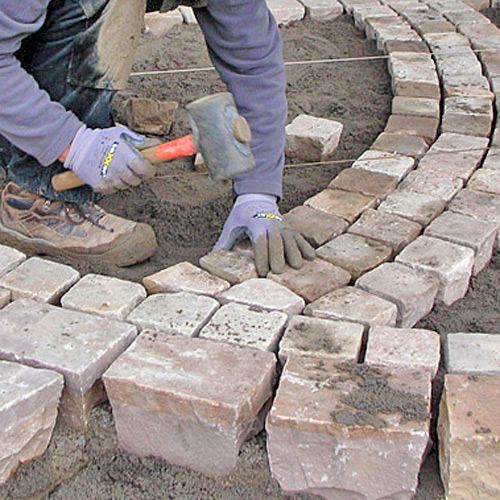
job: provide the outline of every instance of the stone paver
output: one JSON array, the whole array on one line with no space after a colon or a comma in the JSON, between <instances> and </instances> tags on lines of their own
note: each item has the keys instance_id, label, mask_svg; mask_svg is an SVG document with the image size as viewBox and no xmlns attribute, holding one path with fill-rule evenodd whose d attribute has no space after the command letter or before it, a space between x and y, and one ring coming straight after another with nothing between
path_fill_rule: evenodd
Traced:
<instances>
[{"instance_id":1,"label":"stone paver","mask_svg":"<svg viewBox=\"0 0 500 500\"><path fill-rule=\"evenodd\" d=\"M162 293L169 292L173 293L178 292L188 292L211 296L215 295L222 292L230 287L230 283L201 269L189 262L184 261L143 278L143 283L149 294Z\"/></svg>"},{"instance_id":2,"label":"stone paver","mask_svg":"<svg viewBox=\"0 0 500 500\"><path fill-rule=\"evenodd\" d=\"M306 302L310 302L333 290L349 284L351 280L351 276L349 272L322 259L317 258L312 261L304 261L304 265L299 269L294 269L288 266L283 273L279 274L269 273L267 277L272 280L288 288L303 298Z\"/></svg>"},{"instance_id":3,"label":"stone paver","mask_svg":"<svg viewBox=\"0 0 500 500\"><path fill-rule=\"evenodd\" d=\"M307 206L301 205L293 209L283 216L286 223L305 237L310 244L315 247L322 245L336 236L343 233L348 228L348 223L342 218L327 213L322 211L316 210Z\"/></svg>"},{"instance_id":4,"label":"stone paver","mask_svg":"<svg viewBox=\"0 0 500 500\"><path fill-rule=\"evenodd\" d=\"M401 155L413 157L417 158L422 156L428 149L428 143L424 138L406 134L392 133L382 132L371 146L375 150L396 153Z\"/></svg>"},{"instance_id":5,"label":"stone paver","mask_svg":"<svg viewBox=\"0 0 500 500\"><path fill-rule=\"evenodd\" d=\"M352 164L352 169L361 169L369 171L388 175L393 177L398 181L400 181L414 168L416 160L411 157L383 151L367 150Z\"/></svg>"},{"instance_id":6,"label":"stone paver","mask_svg":"<svg viewBox=\"0 0 500 500\"><path fill-rule=\"evenodd\" d=\"M415 53L391 52L389 59L389 71L392 77L392 84L394 96L419 97L435 99L439 99L440 95L439 81L431 56L427 54Z\"/></svg>"},{"instance_id":7,"label":"stone paver","mask_svg":"<svg viewBox=\"0 0 500 500\"><path fill-rule=\"evenodd\" d=\"M419 116L435 118L439 118L440 115L439 100L437 99L413 97L397 96L392 99L392 114L396 115L398 114L402 115Z\"/></svg>"},{"instance_id":8,"label":"stone paver","mask_svg":"<svg viewBox=\"0 0 500 500\"><path fill-rule=\"evenodd\" d=\"M500 170L500 149L496 148L490 150L487 154L482 166L482 168L487 169Z\"/></svg>"},{"instance_id":9,"label":"stone paver","mask_svg":"<svg viewBox=\"0 0 500 500\"><path fill-rule=\"evenodd\" d=\"M267 4L279 25L286 25L293 21L295 21L303 19L305 15L305 7L301 3L296 0L267 0Z\"/></svg>"},{"instance_id":10,"label":"stone paver","mask_svg":"<svg viewBox=\"0 0 500 500\"><path fill-rule=\"evenodd\" d=\"M410 173L397 189L401 191L409 191L424 194L430 194L448 202L454 198L463 186L463 181L458 178L452 178L446 175L433 171L421 171L417 170Z\"/></svg>"},{"instance_id":11,"label":"stone paver","mask_svg":"<svg viewBox=\"0 0 500 500\"><path fill-rule=\"evenodd\" d=\"M468 184L468 188L470 189L488 193L498 195L500 195L500 170L488 169L478 169L474 174L470 180Z\"/></svg>"},{"instance_id":12,"label":"stone paver","mask_svg":"<svg viewBox=\"0 0 500 500\"><path fill-rule=\"evenodd\" d=\"M219 295L219 299L222 303L235 302L247 305L257 309L283 311L289 315L298 314L302 311L305 305L304 299L299 296L284 286L269 279L258 278L248 280L243 283L236 285Z\"/></svg>"},{"instance_id":13,"label":"stone paver","mask_svg":"<svg viewBox=\"0 0 500 500\"><path fill-rule=\"evenodd\" d=\"M488 143L488 139L483 137L477 137L473 136L448 132L446 133L442 133L430 149L429 152L443 151L448 152L465 151L472 150L481 152L486 150Z\"/></svg>"},{"instance_id":14,"label":"stone paver","mask_svg":"<svg viewBox=\"0 0 500 500\"><path fill-rule=\"evenodd\" d=\"M30 368L17 363L0 361L0 485L4 484L15 472L18 467L42 455L48 446L56 420L58 405L63 386L63 376L53 371Z\"/></svg>"},{"instance_id":15,"label":"stone paver","mask_svg":"<svg viewBox=\"0 0 500 500\"><path fill-rule=\"evenodd\" d=\"M484 153L482 150L474 151L453 152L433 150L430 150L419 162L418 171L421 172L435 172L441 175L445 175L455 179L460 179L465 182L470 178L478 166Z\"/></svg>"},{"instance_id":16,"label":"stone paver","mask_svg":"<svg viewBox=\"0 0 500 500\"><path fill-rule=\"evenodd\" d=\"M377 201L376 198L363 195L359 193L350 192L341 190L326 189L305 201L305 205L311 208L331 214L340 217L350 223L354 222L361 213L367 209L376 206Z\"/></svg>"},{"instance_id":17,"label":"stone paver","mask_svg":"<svg viewBox=\"0 0 500 500\"><path fill-rule=\"evenodd\" d=\"M447 335L445 345L445 354L446 368L449 373L460 373L474 375L496 375L500 376L500 335L495 332L490 333L451 333Z\"/></svg>"},{"instance_id":18,"label":"stone paver","mask_svg":"<svg viewBox=\"0 0 500 500\"><path fill-rule=\"evenodd\" d=\"M163 37L175 26L183 23L183 17L179 9L177 9L165 13L153 12L148 12L145 16L145 29L146 33L150 33L157 37Z\"/></svg>"},{"instance_id":19,"label":"stone paver","mask_svg":"<svg viewBox=\"0 0 500 500\"><path fill-rule=\"evenodd\" d=\"M349 233L345 233L335 238L328 243L317 249L317 253L318 257L322 258L348 271L354 279L385 261L389 260L392 254L391 248L387 246L366 238Z\"/></svg>"},{"instance_id":20,"label":"stone paver","mask_svg":"<svg viewBox=\"0 0 500 500\"><path fill-rule=\"evenodd\" d=\"M240 283L248 279L257 277L257 272L254 261L253 256L238 252L223 250L207 254L200 259L199 263L201 267L210 273L232 284Z\"/></svg>"},{"instance_id":21,"label":"stone paver","mask_svg":"<svg viewBox=\"0 0 500 500\"><path fill-rule=\"evenodd\" d=\"M497 233L497 226L492 223L476 219L460 214L447 211L431 223L426 229L424 234L431 237L437 238L471 248L475 253L473 269L473 274L476 275L487 266L491 259Z\"/></svg>"},{"instance_id":22,"label":"stone paver","mask_svg":"<svg viewBox=\"0 0 500 500\"><path fill-rule=\"evenodd\" d=\"M405 22L398 17L394 16L388 17L367 17L365 25L365 31L367 38L374 39L378 50L385 53L391 53L395 50L391 47L395 44L399 47L410 44L414 45L418 45L421 40L417 33ZM400 48L398 50L405 50Z\"/></svg>"},{"instance_id":23,"label":"stone paver","mask_svg":"<svg viewBox=\"0 0 500 500\"><path fill-rule=\"evenodd\" d=\"M317 20L326 21L335 19L342 15L344 11L342 4L336 0L301 0L301 3L305 6L306 12L306 17Z\"/></svg>"},{"instance_id":24,"label":"stone paver","mask_svg":"<svg viewBox=\"0 0 500 500\"><path fill-rule=\"evenodd\" d=\"M217 311L209 322L200 332L200 337L217 341L221 341L243 346L251 347L267 351L275 352L289 317L284 313L277 311L256 310L250 306L235 303L231 303L223 306Z\"/></svg>"},{"instance_id":25,"label":"stone paver","mask_svg":"<svg viewBox=\"0 0 500 500\"><path fill-rule=\"evenodd\" d=\"M372 366L382 366L389 370L407 371L412 370L423 370L429 373L432 379L436 376L440 361L440 341L439 334L429 330L405 328L401 329L388 327L376 326L369 330L367 347L365 359L365 363Z\"/></svg>"},{"instance_id":26,"label":"stone paver","mask_svg":"<svg viewBox=\"0 0 500 500\"><path fill-rule=\"evenodd\" d=\"M384 200L377 210L381 212L386 212L406 218L425 226L442 213L446 206L446 201L430 195L408 191L395 191Z\"/></svg>"},{"instance_id":27,"label":"stone paver","mask_svg":"<svg viewBox=\"0 0 500 500\"><path fill-rule=\"evenodd\" d=\"M430 375L423 372L388 372L357 365L339 367L329 360L313 360L305 358L290 358L285 366L273 406L266 423L267 443L271 472L284 491L316 494L330 500L339 498L372 500L386 498L410 499L415 497L420 467L429 441L429 427ZM381 390L394 397L387 405L377 405L375 393ZM404 416L411 406L410 415Z\"/></svg>"},{"instance_id":28,"label":"stone paver","mask_svg":"<svg viewBox=\"0 0 500 500\"><path fill-rule=\"evenodd\" d=\"M94 274L88 274L75 284L61 299L61 306L66 308L94 314L112 319L124 320L129 313L141 302L146 298L147 294L143 286L137 283L106 276Z\"/></svg>"},{"instance_id":29,"label":"stone paver","mask_svg":"<svg viewBox=\"0 0 500 500\"><path fill-rule=\"evenodd\" d=\"M346 12L346 13L351 14L355 6L364 5L375 4L379 4L378 0L377 1L371 0L339 0L342 5L343 5Z\"/></svg>"},{"instance_id":30,"label":"stone paver","mask_svg":"<svg viewBox=\"0 0 500 500\"><path fill-rule=\"evenodd\" d=\"M55 306L40 303L26 299L19 299L0 310L0 359L19 362L25 365L53 370L63 375L65 384L59 412L63 420L76 429L85 429L88 423L89 413L93 406L105 398L100 378L102 374L110 365L130 344L138 332L133 325Z\"/></svg>"},{"instance_id":31,"label":"stone paver","mask_svg":"<svg viewBox=\"0 0 500 500\"><path fill-rule=\"evenodd\" d=\"M11 291L13 301L19 298L29 298L41 302L57 304L60 298L80 277L80 273L71 267L66 265L42 259L38 257L32 257L23 262L17 267L0 278L0 286Z\"/></svg>"},{"instance_id":32,"label":"stone paver","mask_svg":"<svg viewBox=\"0 0 500 500\"><path fill-rule=\"evenodd\" d=\"M480 220L489 221L495 224L500 230L500 196L467 189L463 189L449 205L449 210L453 212L460 213ZM500 247L500 234L497 234L496 246Z\"/></svg>"},{"instance_id":33,"label":"stone paver","mask_svg":"<svg viewBox=\"0 0 500 500\"><path fill-rule=\"evenodd\" d=\"M0 277L6 274L17 267L19 265L26 260L26 255L23 253L13 248L4 245L0 245Z\"/></svg>"},{"instance_id":34,"label":"stone paver","mask_svg":"<svg viewBox=\"0 0 500 500\"><path fill-rule=\"evenodd\" d=\"M173 334L177 334L185 336L197 336L203 327L219 307L218 301L213 298L185 292L165 293L151 295L129 314L126 320L136 325L141 330L153 330Z\"/></svg>"},{"instance_id":35,"label":"stone paver","mask_svg":"<svg viewBox=\"0 0 500 500\"><path fill-rule=\"evenodd\" d=\"M348 234L353 234L374 240L391 248L395 254L400 252L404 247L416 238L421 233L422 229L421 225L400 216L377 210L370 209L363 213L358 221L353 224L348 230Z\"/></svg>"},{"instance_id":36,"label":"stone paver","mask_svg":"<svg viewBox=\"0 0 500 500\"><path fill-rule=\"evenodd\" d=\"M394 190L397 185L397 181L394 177L384 174L369 171L365 169L346 168L338 174L328 187L332 189L337 189L360 193L364 195L376 198L379 200L383 199Z\"/></svg>"},{"instance_id":37,"label":"stone paver","mask_svg":"<svg viewBox=\"0 0 500 500\"><path fill-rule=\"evenodd\" d=\"M357 323L316 318L305 316L292 316L279 345L279 360L284 365L288 357L310 357L334 360L338 362L357 362L363 339L364 327Z\"/></svg>"},{"instance_id":38,"label":"stone paver","mask_svg":"<svg viewBox=\"0 0 500 500\"><path fill-rule=\"evenodd\" d=\"M381 325L396 326L397 308L395 304L355 287L345 287L329 293L305 307L304 314L315 317L329 319L348 321L359 323L365 326Z\"/></svg>"},{"instance_id":39,"label":"stone paver","mask_svg":"<svg viewBox=\"0 0 500 500\"><path fill-rule=\"evenodd\" d=\"M127 451L142 456L156 456L176 465L187 467L211 476L226 476L234 469L241 444L262 429L263 418L260 414L272 396L276 361L273 353L202 339L196 339L145 332L137 340L111 367L103 377L113 410L120 446Z\"/></svg>"},{"instance_id":40,"label":"stone paver","mask_svg":"<svg viewBox=\"0 0 500 500\"><path fill-rule=\"evenodd\" d=\"M294 119L285 129L286 133L286 141L285 152L288 158L294 158L305 161L323 161L329 159L335 152L338 146L343 129L343 125L339 122L332 120L301 114Z\"/></svg>"},{"instance_id":41,"label":"stone paver","mask_svg":"<svg viewBox=\"0 0 500 500\"><path fill-rule=\"evenodd\" d=\"M472 249L435 238L431 238L427 236L421 236L409 245L396 257L396 261L419 271L431 274L438 278L440 283L436 299L447 306L464 297L467 291L474 261L474 253Z\"/></svg>"},{"instance_id":42,"label":"stone paver","mask_svg":"<svg viewBox=\"0 0 500 500\"><path fill-rule=\"evenodd\" d=\"M381 17L394 17L398 15L392 9L385 5L376 4L376 3L374 4L370 4L360 5L353 7L352 14L354 21L355 26L362 31L364 29L365 23L368 18Z\"/></svg>"},{"instance_id":43,"label":"stone paver","mask_svg":"<svg viewBox=\"0 0 500 500\"><path fill-rule=\"evenodd\" d=\"M431 311L438 292L439 284L438 279L430 274L423 274L407 266L395 262L383 264L359 278L356 282L356 286L395 304L398 308L397 325L404 328L411 328Z\"/></svg>"},{"instance_id":44,"label":"stone paver","mask_svg":"<svg viewBox=\"0 0 500 500\"><path fill-rule=\"evenodd\" d=\"M124 106L122 117L123 123L133 130L140 134L166 135L170 133L179 104L175 101L170 101L140 97L128 97Z\"/></svg>"},{"instance_id":45,"label":"stone paver","mask_svg":"<svg viewBox=\"0 0 500 500\"><path fill-rule=\"evenodd\" d=\"M438 428L440 472L447 500L468 500L472 499L495 500L500 497L500 477L497 473L500 468L500 429L498 415L500 411L500 377L472 377L465 375L445 375L444 390L440 405Z\"/></svg>"},{"instance_id":46,"label":"stone paver","mask_svg":"<svg viewBox=\"0 0 500 500\"><path fill-rule=\"evenodd\" d=\"M422 137L428 144L432 143L436 138L439 124L439 120L436 118L420 116L405 115L391 114L384 130L385 132L390 133Z\"/></svg>"},{"instance_id":47,"label":"stone paver","mask_svg":"<svg viewBox=\"0 0 500 500\"><path fill-rule=\"evenodd\" d=\"M443 51L453 49L458 51L462 47L470 47L470 43L468 39L464 36L458 33L446 32L448 33L428 33L423 35L424 40L428 43L431 50L435 52Z\"/></svg>"},{"instance_id":48,"label":"stone paver","mask_svg":"<svg viewBox=\"0 0 500 500\"><path fill-rule=\"evenodd\" d=\"M493 119L493 109L491 101L488 98L452 96L454 97L447 97L444 102L444 111L441 129L444 132L467 134L475 136L489 136Z\"/></svg>"},{"instance_id":49,"label":"stone paver","mask_svg":"<svg viewBox=\"0 0 500 500\"><path fill-rule=\"evenodd\" d=\"M196 24L198 23L193 10L192 8L183 6L180 6L179 9L182 15L184 23L189 24Z\"/></svg>"},{"instance_id":50,"label":"stone paver","mask_svg":"<svg viewBox=\"0 0 500 500\"><path fill-rule=\"evenodd\" d=\"M11 300L11 294L10 290L8 290L0 288L0 309L6 306Z\"/></svg>"},{"instance_id":51,"label":"stone paver","mask_svg":"<svg viewBox=\"0 0 500 500\"><path fill-rule=\"evenodd\" d=\"M490 90L490 85L488 80L486 77L478 75L452 75L446 77L443 81L444 96L447 97L457 96L476 97L488 97L491 99L493 94Z\"/></svg>"}]
</instances>

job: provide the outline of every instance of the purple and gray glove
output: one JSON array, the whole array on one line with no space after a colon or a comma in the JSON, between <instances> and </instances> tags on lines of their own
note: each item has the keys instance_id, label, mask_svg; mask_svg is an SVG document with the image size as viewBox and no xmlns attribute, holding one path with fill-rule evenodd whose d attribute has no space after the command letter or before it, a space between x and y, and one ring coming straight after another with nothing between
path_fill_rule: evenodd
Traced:
<instances>
[{"instance_id":1,"label":"purple and gray glove","mask_svg":"<svg viewBox=\"0 0 500 500\"><path fill-rule=\"evenodd\" d=\"M116 191L138 185L143 179L153 177L155 169L139 151L150 144L150 140L141 135L135 133L123 126L118 126L102 129L92 129L83 125L78 131L70 146L64 165L68 169L73 170L82 181L90 186L97 192L104 194L110 194Z\"/></svg>"},{"instance_id":2,"label":"purple and gray glove","mask_svg":"<svg viewBox=\"0 0 500 500\"><path fill-rule=\"evenodd\" d=\"M283 272L285 268L285 260L292 268L299 269L303 264L303 259L312 260L315 256L315 251L301 235L285 225L279 211L275 196L260 194L245 194L238 197L226 222L220 237L212 251L223 249L230 250L234 244L236 240L246 235L250 238L254 251L256 267L259 277L265 277L270 270L274 273L278 274Z\"/></svg>"}]
</instances>

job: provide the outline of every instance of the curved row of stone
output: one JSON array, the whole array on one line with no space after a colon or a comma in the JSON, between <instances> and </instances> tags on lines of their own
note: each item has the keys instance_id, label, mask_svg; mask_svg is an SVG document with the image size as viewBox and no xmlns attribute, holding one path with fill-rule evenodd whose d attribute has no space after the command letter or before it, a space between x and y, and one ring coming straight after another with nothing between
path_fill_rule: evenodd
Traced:
<instances>
[{"instance_id":1,"label":"curved row of stone","mask_svg":"<svg viewBox=\"0 0 500 500\"><path fill-rule=\"evenodd\" d=\"M0 483L21 462L42 452L48 441L55 417L57 393L61 388L60 373L65 377L59 414L75 428L85 428L91 408L104 398L102 375L111 401L121 446L135 453L155 456L211 474L227 474L233 469L241 442L262 428L264 416L273 405L267 423L271 470L285 491L307 491L332 499L339 491L373 499L395 494L410 499L416 488L419 468L428 443L431 382L439 363L439 339L435 333L410 328L431 310L436 299L449 304L465 295L471 274L479 272L489 261L500 220L498 180L499 154L492 148L482 162L488 146L498 146L500 135L491 133L493 93L500 68L498 53L485 50L500 46L498 30L466 4L453 0L437 0L429 2L342 0L345 9L388 56L394 94L392 113L384 132L350 169L343 170L327 189L284 216L318 248L318 259L297 270L257 280L249 249L208 255L199 262L208 272L184 262L143 279L145 286L99 275L80 276L73 268L2 248L0 264L3 309L0 313L0 358L6 373L18 369L20 376L11 376L9 411L16 415L16 403L32 408L2 428L12 453L0 452ZM372 413L358 403L373 397L365 388L374 382L383 388L388 399L401 399L414 413L408 415L399 407L372 406ZM36 378L39 387L24 388L24 365L50 370L54 377ZM36 441L21 431L31 417L44 431ZM273 401L276 367L275 351L286 365ZM352 362L339 368L338 361Z\"/></svg>"}]
</instances>

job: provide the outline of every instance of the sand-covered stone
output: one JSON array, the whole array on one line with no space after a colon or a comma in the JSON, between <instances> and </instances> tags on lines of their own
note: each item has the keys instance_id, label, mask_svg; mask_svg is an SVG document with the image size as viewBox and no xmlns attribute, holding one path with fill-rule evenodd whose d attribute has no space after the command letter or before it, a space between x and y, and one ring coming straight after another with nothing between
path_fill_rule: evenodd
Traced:
<instances>
[{"instance_id":1,"label":"sand-covered stone","mask_svg":"<svg viewBox=\"0 0 500 500\"><path fill-rule=\"evenodd\" d=\"M15 249L5 245L0 245L0 276L5 275L26 260L26 255L23 253Z\"/></svg>"},{"instance_id":2,"label":"sand-covered stone","mask_svg":"<svg viewBox=\"0 0 500 500\"><path fill-rule=\"evenodd\" d=\"M428 143L424 138L417 136L407 134L403 135L403 134L383 132L377 138L372 145L373 149L387 152L396 153L399 155L408 156L418 158L422 156L428 149Z\"/></svg>"},{"instance_id":3,"label":"sand-covered stone","mask_svg":"<svg viewBox=\"0 0 500 500\"><path fill-rule=\"evenodd\" d=\"M471 248L475 253L473 269L473 274L476 275L487 266L491 258L498 230L495 224L490 222L480 220L464 215L448 211L446 211L426 228L424 234L431 237L439 238L444 240Z\"/></svg>"},{"instance_id":4,"label":"sand-covered stone","mask_svg":"<svg viewBox=\"0 0 500 500\"><path fill-rule=\"evenodd\" d=\"M396 326L397 310L396 305L377 296L355 287L347 286L331 292L317 300L307 305L304 311L305 315L322 318L349 321L359 323L365 326L381 325Z\"/></svg>"},{"instance_id":5,"label":"sand-covered stone","mask_svg":"<svg viewBox=\"0 0 500 500\"><path fill-rule=\"evenodd\" d=\"M211 274L187 261L184 261L150 275L143 278L143 283L149 294L168 292L187 292L213 296L224 291L230 287L229 282Z\"/></svg>"},{"instance_id":6,"label":"sand-covered stone","mask_svg":"<svg viewBox=\"0 0 500 500\"><path fill-rule=\"evenodd\" d=\"M268 310L282 311L290 315L301 313L305 305L304 299L284 286L270 279L259 278L247 280L243 283L234 286L218 296L219 300L223 303L235 302L247 305L257 309Z\"/></svg>"},{"instance_id":7,"label":"sand-covered stone","mask_svg":"<svg viewBox=\"0 0 500 500\"><path fill-rule=\"evenodd\" d=\"M329 359L341 362L349 361L355 363L358 359L363 338L364 327L357 323L316 318L305 316L293 316L290 321L280 342L279 349L279 361L284 365L287 358L291 356L298 357L302 356Z\"/></svg>"},{"instance_id":8,"label":"sand-covered stone","mask_svg":"<svg viewBox=\"0 0 500 500\"><path fill-rule=\"evenodd\" d=\"M438 278L439 286L437 300L448 306L464 297L467 291L474 261L474 251L470 248L427 236L420 236L400 253L395 260L418 271L431 274Z\"/></svg>"},{"instance_id":9,"label":"sand-covered stone","mask_svg":"<svg viewBox=\"0 0 500 500\"><path fill-rule=\"evenodd\" d=\"M253 256L243 253L234 251L230 251L221 249L215 252L210 253L200 258L199 264L204 269L210 273L232 284L240 283L248 279L257 277L257 272L254 261Z\"/></svg>"},{"instance_id":10,"label":"sand-covered stone","mask_svg":"<svg viewBox=\"0 0 500 500\"><path fill-rule=\"evenodd\" d=\"M477 376L446 374L443 394L441 399L437 432L438 431L440 472L447 500L495 500L500 498L500 477L498 473L500 469L500 421L498 417L500 410L500 377Z\"/></svg>"},{"instance_id":11,"label":"sand-covered stone","mask_svg":"<svg viewBox=\"0 0 500 500\"><path fill-rule=\"evenodd\" d=\"M358 158L352 165L352 169L361 169L377 173L385 174L394 177L397 181L401 181L415 166L415 158L394 153L384 151L368 150L358 157Z\"/></svg>"},{"instance_id":12,"label":"sand-covered stone","mask_svg":"<svg viewBox=\"0 0 500 500\"><path fill-rule=\"evenodd\" d=\"M113 410L120 446L127 451L142 456L155 456L173 464L189 468L211 476L226 476L234 469L241 444L262 429L263 420L261 413L272 395L275 376L276 357L271 353L209 340L163 335L156 332L144 332L131 347L111 367L103 377Z\"/></svg>"},{"instance_id":13,"label":"sand-covered stone","mask_svg":"<svg viewBox=\"0 0 500 500\"><path fill-rule=\"evenodd\" d=\"M394 262L383 264L362 276L356 282L356 286L372 294L379 296L395 304L398 308L397 325L404 328L411 328L431 311L439 289L439 281L434 275L419 272L407 266Z\"/></svg>"},{"instance_id":14,"label":"sand-covered stone","mask_svg":"<svg viewBox=\"0 0 500 500\"><path fill-rule=\"evenodd\" d=\"M305 201L305 205L317 210L325 212L329 214L338 216L350 223L354 222L363 211L376 206L377 202L376 198L367 196L357 193L340 190L329 189L325 189L312 197Z\"/></svg>"},{"instance_id":15,"label":"sand-covered stone","mask_svg":"<svg viewBox=\"0 0 500 500\"><path fill-rule=\"evenodd\" d=\"M412 370L423 370L429 373L432 379L436 376L440 361L440 341L439 334L430 330L411 328L394 328L382 326L376 326L369 329L365 361L367 365L382 366L389 370L407 371Z\"/></svg>"},{"instance_id":16,"label":"sand-covered stone","mask_svg":"<svg viewBox=\"0 0 500 500\"><path fill-rule=\"evenodd\" d=\"M341 171L329 185L330 189L339 189L347 191L357 192L367 196L375 197L379 200L383 199L397 187L397 180L393 177L386 174L371 172L365 169L348 168Z\"/></svg>"},{"instance_id":17,"label":"sand-covered stone","mask_svg":"<svg viewBox=\"0 0 500 500\"><path fill-rule=\"evenodd\" d=\"M444 348L446 368L449 373L458 373L474 375L493 375L500 376L500 336L496 333L449 333L446 338Z\"/></svg>"},{"instance_id":18,"label":"sand-covered stone","mask_svg":"<svg viewBox=\"0 0 500 500\"><path fill-rule=\"evenodd\" d=\"M19 466L41 456L45 451L49 443L56 420L58 405L63 386L63 376L53 371L28 367L21 364L4 361L0 361L0 485L4 484L15 472Z\"/></svg>"},{"instance_id":19,"label":"sand-covered stone","mask_svg":"<svg viewBox=\"0 0 500 500\"><path fill-rule=\"evenodd\" d=\"M147 294L145 288L140 284L112 277L95 274L87 274L74 285L61 299L61 305L66 308L94 314L112 319L124 320L129 313L141 302L146 298Z\"/></svg>"},{"instance_id":20,"label":"sand-covered stone","mask_svg":"<svg viewBox=\"0 0 500 500\"><path fill-rule=\"evenodd\" d=\"M301 205L293 209L283 216L285 222L303 236L312 246L317 247L324 244L331 239L341 234L347 229L348 225L347 221L337 216L329 214L323 211L316 210L305 205Z\"/></svg>"},{"instance_id":21,"label":"sand-covered stone","mask_svg":"<svg viewBox=\"0 0 500 500\"><path fill-rule=\"evenodd\" d=\"M348 229L348 233L354 234L360 236L373 240L392 249L394 253L399 253L404 247L417 238L423 229L420 224L397 215L377 210L370 209L363 213L359 219Z\"/></svg>"},{"instance_id":22,"label":"sand-covered stone","mask_svg":"<svg viewBox=\"0 0 500 500\"><path fill-rule=\"evenodd\" d=\"M429 406L431 385L429 374L424 372L388 372L363 365L349 364L337 365L329 360L317 360L305 358L290 358L285 366L273 406L265 424L268 435L267 445L272 475L286 493L298 492L318 495L328 500L374 500L387 499L410 500L414 498L418 482L418 475L429 441Z\"/></svg>"},{"instance_id":23,"label":"sand-covered stone","mask_svg":"<svg viewBox=\"0 0 500 500\"><path fill-rule=\"evenodd\" d=\"M286 135L285 153L289 158L293 158L305 161L323 161L329 159L335 152L339 144L343 129L343 125L337 121L301 114L294 119L285 129Z\"/></svg>"},{"instance_id":24,"label":"sand-covered stone","mask_svg":"<svg viewBox=\"0 0 500 500\"><path fill-rule=\"evenodd\" d=\"M200 338L210 339L216 341L226 342L241 346L251 347L267 351L276 352L278 344L289 317L284 312L256 309L246 305L234 303L230 303L221 307L199 334Z\"/></svg>"},{"instance_id":25,"label":"sand-covered stone","mask_svg":"<svg viewBox=\"0 0 500 500\"><path fill-rule=\"evenodd\" d=\"M74 428L83 429L88 425L89 414L93 405L105 398L100 381L101 375L110 365L130 344L136 336L137 331L134 325L66 309L21 298L0 310L0 359L18 362L28 366L37 367L56 371L64 376L64 388L62 396L60 413L63 420Z\"/></svg>"},{"instance_id":26,"label":"sand-covered stone","mask_svg":"<svg viewBox=\"0 0 500 500\"><path fill-rule=\"evenodd\" d=\"M23 262L18 266L0 278L0 287L10 290L12 295L12 301L21 298L27 298L42 302L53 304L57 304L60 298L80 277L80 272L69 266L37 257L31 257Z\"/></svg>"},{"instance_id":27,"label":"sand-covered stone","mask_svg":"<svg viewBox=\"0 0 500 500\"><path fill-rule=\"evenodd\" d=\"M378 208L378 211L390 213L413 221L425 226L442 213L446 206L446 201L429 194L425 194L406 191L399 191L397 190L389 195Z\"/></svg>"},{"instance_id":28,"label":"sand-covered stone","mask_svg":"<svg viewBox=\"0 0 500 500\"><path fill-rule=\"evenodd\" d=\"M279 274L269 273L268 278L288 288L303 298L306 302L310 302L333 290L349 284L351 280L351 276L349 272L322 259L317 258L312 261L304 261L303 266L299 269L294 269L288 266L283 273Z\"/></svg>"},{"instance_id":29,"label":"sand-covered stone","mask_svg":"<svg viewBox=\"0 0 500 500\"><path fill-rule=\"evenodd\" d=\"M122 115L126 125L134 131L142 134L165 135L169 134L172 128L177 110L179 106L178 102L161 100L142 97L129 97L126 102Z\"/></svg>"},{"instance_id":30,"label":"sand-covered stone","mask_svg":"<svg viewBox=\"0 0 500 500\"><path fill-rule=\"evenodd\" d=\"M218 301L213 298L186 292L177 293L163 293L151 295L129 314L126 320L137 326L139 330L152 330L187 336L197 336L203 327L219 307Z\"/></svg>"},{"instance_id":31,"label":"sand-covered stone","mask_svg":"<svg viewBox=\"0 0 500 500\"><path fill-rule=\"evenodd\" d=\"M335 265L348 271L354 279L358 278L362 274L374 268L383 262L388 261L392 254L392 249L388 246L367 238L350 233L346 233L339 236L317 249L317 255Z\"/></svg>"}]
</instances>

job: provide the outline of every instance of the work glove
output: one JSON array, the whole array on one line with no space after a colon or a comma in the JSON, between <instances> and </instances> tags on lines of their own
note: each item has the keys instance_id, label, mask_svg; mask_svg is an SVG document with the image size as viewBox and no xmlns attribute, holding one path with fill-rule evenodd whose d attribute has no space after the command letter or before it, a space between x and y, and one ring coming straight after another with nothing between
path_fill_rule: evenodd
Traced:
<instances>
[{"instance_id":1,"label":"work glove","mask_svg":"<svg viewBox=\"0 0 500 500\"><path fill-rule=\"evenodd\" d=\"M152 177L156 170L140 153L138 149L144 148L150 141L145 137L135 133L123 126L118 126L102 129L92 129L83 125L78 131L70 146L64 165L68 169L74 171L81 180L90 186L97 192L103 194L108 194L137 185L144 179Z\"/></svg>"},{"instance_id":2,"label":"work glove","mask_svg":"<svg viewBox=\"0 0 500 500\"><path fill-rule=\"evenodd\" d=\"M265 277L270 269L274 273L278 274L283 272L285 268L285 260L292 268L299 269L303 264L303 259L312 260L315 256L315 251L301 235L285 225L279 211L275 196L256 194L245 194L238 197L226 222L220 237L214 247L212 251L223 249L230 250L236 241L245 235L249 237L253 247L256 267L259 277Z\"/></svg>"}]
</instances>

